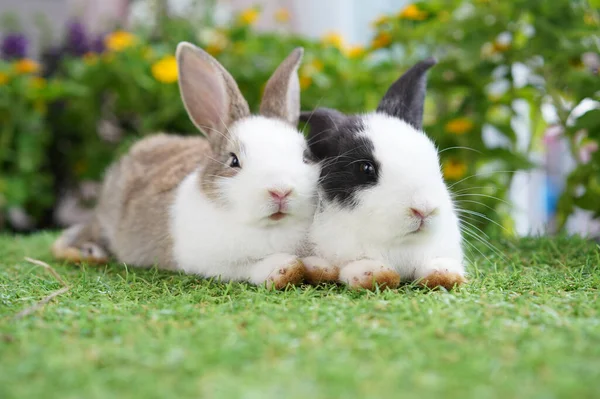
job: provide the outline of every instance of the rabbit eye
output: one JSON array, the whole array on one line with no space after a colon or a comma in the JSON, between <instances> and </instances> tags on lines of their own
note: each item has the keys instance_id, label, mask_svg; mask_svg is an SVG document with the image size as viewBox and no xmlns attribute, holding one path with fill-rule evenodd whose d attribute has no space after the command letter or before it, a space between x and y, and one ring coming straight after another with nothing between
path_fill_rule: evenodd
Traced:
<instances>
[{"instance_id":1,"label":"rabbit eye","mask_svg":"<svg viewBox=\"0 0 600 399\"><path fill-rule=\"evenodd\" d=\"M240 168L241 166L239 162L239 160L236 154L232 153L230 153L230 161L229 166L233 168Z\"/></svg>"},{"instance_id":2,"label":"rabbit eye","mask_svg":"<svg viewBox=\"0 0 600 399\"><path fill-rule=\"evenodd\" d=\"M376 171L375 167L372 163L367 161L364 161L359 163L359 168L360 172L368 176L369 177L375 177L376 173Z\"/></svg>"}]
</instances>

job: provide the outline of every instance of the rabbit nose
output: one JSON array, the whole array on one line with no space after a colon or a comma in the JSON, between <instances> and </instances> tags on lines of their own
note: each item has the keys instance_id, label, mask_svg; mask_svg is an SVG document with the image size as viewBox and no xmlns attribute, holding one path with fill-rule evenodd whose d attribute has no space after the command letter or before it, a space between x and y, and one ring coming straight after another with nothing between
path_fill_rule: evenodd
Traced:
<instances>
[{"instance_id":1,"label":"rabbit nose","mask_svg":"<svg viewBox=\"0 0 600 399\"><path fill-rule=\"evenodd\" d=\"M434 213L436 209L434 208L410 208L410 213L411 211L412 215L422 220L426 219Z\"/></svg>"},{"instance_id":2,"label":"rabbit nose","mask_svg":"<svg viewBox=\"0 0 600 399\"><path fill-rule=\"evenodd\" d=\"M279 190L281 189L269 189L268 191L271 197L275 200L279 202L280 202L286 198L292 193L292 189Z\"/></svg>"}]
</instances>

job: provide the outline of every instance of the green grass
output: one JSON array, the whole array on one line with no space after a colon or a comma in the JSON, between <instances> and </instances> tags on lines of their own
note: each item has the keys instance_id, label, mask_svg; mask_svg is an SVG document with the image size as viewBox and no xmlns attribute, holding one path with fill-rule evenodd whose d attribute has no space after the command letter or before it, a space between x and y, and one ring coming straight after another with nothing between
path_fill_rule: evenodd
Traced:
<instances>
[{"instance_id":1,"label":"green grass","mask_svg":"<svg viewBox=\"0 0 600 399\"><path fill-rule=\"evenodd\" d=\"M454 292L430 291L409 286L377 293L351 292L340 286L302 287L278 293L244 284L223 284L174 273L126 268L117 264L105 267L79 266L50 263L72 288L34 313L17 319L13 316L62 287L50 273L23 260L25 255L52 263L47 249L55 235L41 234L30 237L0 237L0 398L103 398L116 397L269 398L432 397L457 398L583 398L600 396L600 253L597 244L574 238L493 241L505 258L488 251L470 266L471 284Z\"/></svg>"}]
</instances>

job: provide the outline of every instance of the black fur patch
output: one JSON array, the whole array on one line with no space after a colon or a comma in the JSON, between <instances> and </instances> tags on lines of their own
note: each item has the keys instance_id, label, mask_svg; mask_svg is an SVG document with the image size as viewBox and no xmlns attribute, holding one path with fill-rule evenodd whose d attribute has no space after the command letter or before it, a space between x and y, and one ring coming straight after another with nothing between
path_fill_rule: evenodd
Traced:
<instances>
[{"instance_id":1,"label":"black fur patch","mask_svg":"<svg viewBox=\"0 0 600 399\"><path fill-rule=\"evenodd\" d=\"M306 121L310 118L311 131L307 140L312 153L321 163L321 175L320 186L324 193L327 200L351 208L357 205L356 193L377 184L380 166L373 154L374 146L370 139L359 134L364 128L362 121L359 116L346 116L334 110L319 109L311 113L304 114L301 118ZM369 174L365 172L363 163L368 163L374 167L374 173Z\"/></svg>"}]
</instances>

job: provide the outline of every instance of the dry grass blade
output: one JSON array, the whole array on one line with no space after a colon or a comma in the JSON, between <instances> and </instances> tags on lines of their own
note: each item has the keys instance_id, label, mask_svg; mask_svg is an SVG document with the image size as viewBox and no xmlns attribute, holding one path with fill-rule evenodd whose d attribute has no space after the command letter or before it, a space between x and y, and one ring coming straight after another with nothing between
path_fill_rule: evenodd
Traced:
<instances>
[{"instance_id":1,"label":"dry grass blade","mask_svg":"<svg viewBox=\"0 0 600 399\"><path fill-rule=\"evenodd\" d=\"M31 263L42 267L55 277L63 286L62 288L53 292L47 296L42 299L32 306L25 309L15 315L13 319L19 319L31 314L41 308L46 304L56 297L63 294L67 292L70 288L64 279L48 264L44 262L34 259L26 257L25 260Z\"/></svg>"},{"instance_id":2,"label":"dry grass blade","mask_svg":"<svg viewBox=\"0 0 600 399\"><path fill-rule=\"evenodd\" d=\"M24 257L26 261L44 268L54 276L63 286L68 287L68 285L56 271L48 264L42 261L34 259L28 257Z\"/></svg>"}]
</instances>

